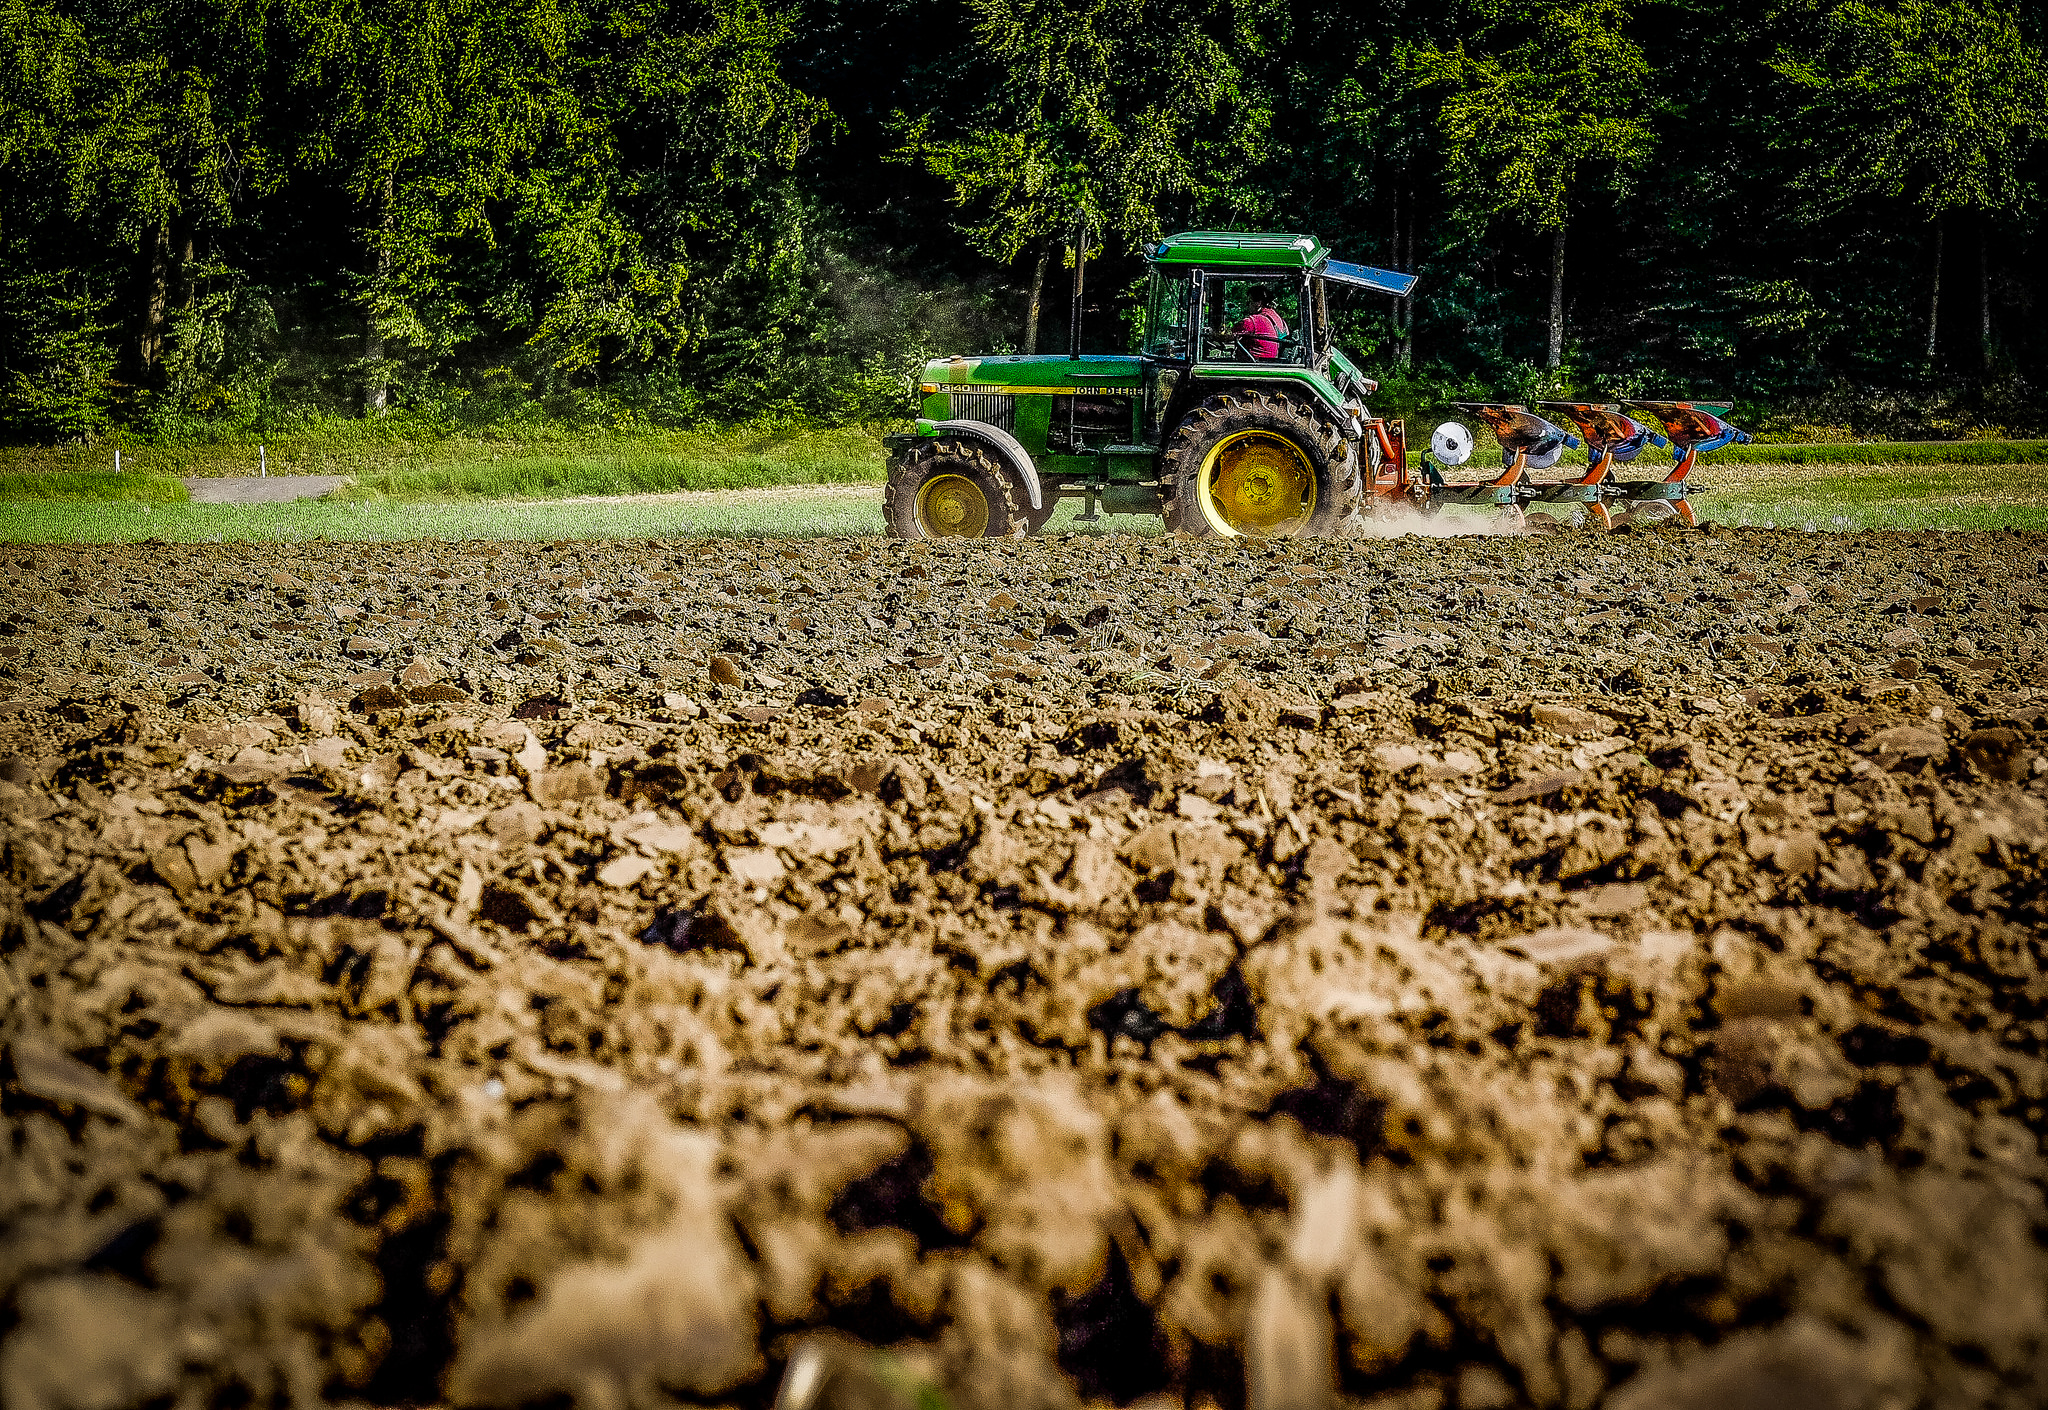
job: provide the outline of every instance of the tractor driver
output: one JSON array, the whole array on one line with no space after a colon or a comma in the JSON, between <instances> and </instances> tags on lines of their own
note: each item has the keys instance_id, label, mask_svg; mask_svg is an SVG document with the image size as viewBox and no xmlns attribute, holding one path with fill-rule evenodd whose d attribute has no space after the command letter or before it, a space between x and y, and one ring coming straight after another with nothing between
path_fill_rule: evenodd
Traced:
<instances>
[{"instance_id":1,"label":"tractor driver","mask_svg":"<svg viewBox=\"0 0 2048 1410\"><path fill-rule=\"evenodd\" d=\"M1258 360L1272 360L1278 357L1279 347L1278 339L1287 335L1289 327L1274 306L1274 295L1270 288L1257 287L1251 293L1251 314L1240 323L1237 331L1242 335L1251 335L1242 343L1249 349L1251 357Z\"/></svg>"}]
</instances>

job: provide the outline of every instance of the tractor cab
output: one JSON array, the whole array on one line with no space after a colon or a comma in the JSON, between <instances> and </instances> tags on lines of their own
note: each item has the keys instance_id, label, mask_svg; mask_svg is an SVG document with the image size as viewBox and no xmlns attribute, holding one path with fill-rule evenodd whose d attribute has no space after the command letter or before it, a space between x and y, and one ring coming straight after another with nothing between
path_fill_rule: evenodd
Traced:
<instances>
[{"instance_id":1,"label":"tractor cab","mask_svg":"<svg viewBox=\"0 0 2048 1410\"><path fill-rule=\"evenodd\" d=\"M1141 341L1145 441L1159 447L1189 397L1247 377L1281 379L1358 423L1366 418L1364 399L1377 387L1336 349L1331 300L1353 290L1403 298L1414 288L1415 276L1341 262L1314 235L1190 231L1146 247L1149 270Z\"/></svg>"},{"instance_id":2,"label":"tractor cab","mask_svg":"<svg viewBox=\"0 0 2048 1410\"><path fill-rule=\"evenodd\" d=\"M1155 267L1149 272L1143 356L1179 363L1228 364L1265 361L1297 366L1312 365L1306 333L1311 284L1297 272L1282 270L1250 274L1188 275Z\"/></svg>"}]
</instances>

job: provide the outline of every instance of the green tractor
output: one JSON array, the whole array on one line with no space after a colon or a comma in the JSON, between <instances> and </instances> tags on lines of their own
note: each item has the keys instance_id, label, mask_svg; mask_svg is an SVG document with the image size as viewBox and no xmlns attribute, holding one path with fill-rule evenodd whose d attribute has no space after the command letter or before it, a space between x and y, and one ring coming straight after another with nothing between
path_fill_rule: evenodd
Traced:
<instances>
[{"instance_id":1,"label":"green tractor","mask_svg":"<svg viewBox=\"0 0 2048 1410\"><path fill-rule=\"evenodd\" d=\"M1148 290L1140 351L1133 355L953 357L930 362L921 380L922 414L913 432L890 436L885 515L890 534L902 538L1015 537L1041 529L1062 499L1085 500L1083 520L1098 520L1102 512L1162 514L1170 530L1201 536L1345 535L1360 532L1373 507L1410 491L1401 425L1372 418L1365 400L1377 387L1333 346L1332 294L1353 289L1403 298L1416 282L1413 276L1341 262L1313 235L1190 232L1147 246ZM1077 261L1071 346L1079 346L1081 268Z\"/></svg>"}]
</instances>

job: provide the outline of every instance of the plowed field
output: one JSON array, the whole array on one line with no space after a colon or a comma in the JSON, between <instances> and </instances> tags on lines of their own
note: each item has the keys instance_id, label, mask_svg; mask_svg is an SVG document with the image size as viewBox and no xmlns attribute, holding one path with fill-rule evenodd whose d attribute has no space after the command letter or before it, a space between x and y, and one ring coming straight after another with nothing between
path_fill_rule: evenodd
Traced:
<instances>
[{"instance_id":1,"label":"plowed field","mask_svg":"<svg viewBox=\"0 0 2048 1410\"><path fill-rule=\"evenodd\" d=\"M2048 957L2046 953L2048 538L1651 530L1613 536L1225 546L1103 537L924 546L880 542L247 545L7 550L0 596L0 1097L0 1393L10 1410L390 1404L766 1405L793 1340L822 1327L895 1348L960 1410L1163 1408L2038 1405L2048 1393Z\"/></svg>"}]
</instances>

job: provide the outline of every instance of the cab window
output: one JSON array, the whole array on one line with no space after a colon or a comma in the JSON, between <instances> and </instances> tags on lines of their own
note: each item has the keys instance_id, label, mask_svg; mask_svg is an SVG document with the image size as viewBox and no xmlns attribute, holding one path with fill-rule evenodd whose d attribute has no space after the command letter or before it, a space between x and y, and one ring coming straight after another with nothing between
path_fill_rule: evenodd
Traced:
<instances>
[{"instance_id":1,"label":"cab window","mask_svg":"<svg viewBox=\"0 0 2048 1410\"><path fill-rule=\"evenodd\" d=\"M1300 365L1307 361L1303 312L1305 287L1298 276L1208 276L1203 293L1202 361L1210 362L1271 362Z\"/></svg>"},{"instance_id":2,"label":"cab window","mask_svg":"<svg viewBox=\"0 0 2048 1410\"><path fill-rule=\"evenodd\" d=\"M1150 271L1145 324L1141 351L1146 355L1170 359L1185 359L1188 355L1188 333L1194 299L1194 283L1187 273L1179 271L1162 271L1156 268Z\"/></svg>"}]
</instances>

